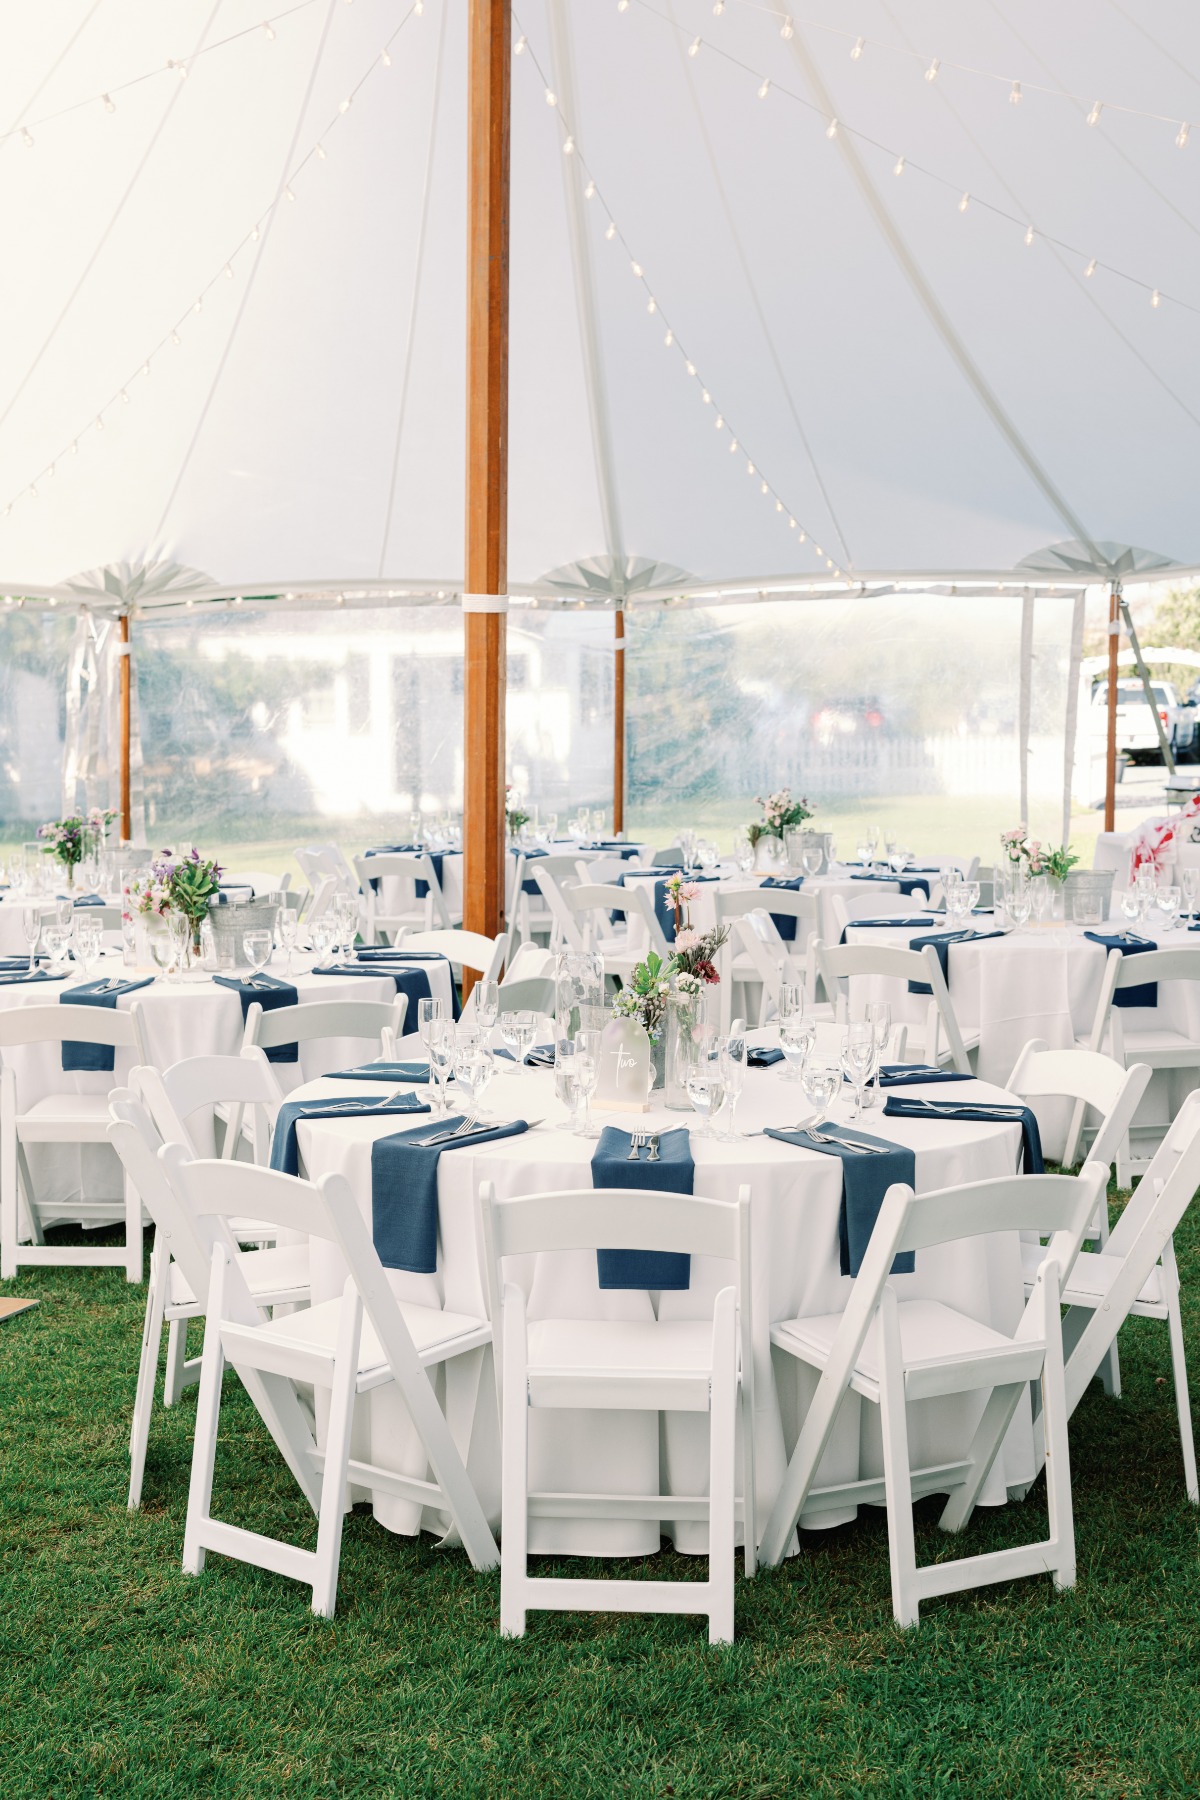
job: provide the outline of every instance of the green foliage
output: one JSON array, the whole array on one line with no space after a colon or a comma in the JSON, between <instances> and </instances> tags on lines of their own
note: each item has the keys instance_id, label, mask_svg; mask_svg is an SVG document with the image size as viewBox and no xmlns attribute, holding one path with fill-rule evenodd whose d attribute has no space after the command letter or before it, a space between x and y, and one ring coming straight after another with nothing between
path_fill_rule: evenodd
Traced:
<instances>
[{"instance_id":1,"label":"green foliage","mask_svg":"<svg viewBox=\"0 0 1200 1800\"><path fill-rule=\"evenodd\" d=\"M1138 630L1141 643L1200 651L1200 587L1189 589L1172 589L1156 608L1150 626L1145 630ZM1155 665L1151 672L1152 678L1171 681L1183 699L1200 672L1188 665Z\"/></svg>"}]
</instances>

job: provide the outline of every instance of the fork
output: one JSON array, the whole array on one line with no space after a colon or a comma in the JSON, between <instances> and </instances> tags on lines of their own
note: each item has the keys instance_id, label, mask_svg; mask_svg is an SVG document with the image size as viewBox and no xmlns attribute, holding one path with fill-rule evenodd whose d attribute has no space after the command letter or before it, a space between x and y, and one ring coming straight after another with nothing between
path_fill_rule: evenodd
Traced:
<instances>
[{"instance_id":1,"label":"fork","mask_svg":"<svg viewBox=\"0 0 1200 1800\"><path fill-rule=\"evenodd\" d=\"M650 1135L649 1142L649 1152L648 1161L651 1163L661 1162L659 1151L660 1134L656 1132Z\"/></svg>"},{"instance_id":2,"label":"fork","mask_svg":"<svg viewBox=\"0 0 1200 1800\"><path fill-rule=\"evenodd\" d=\"M444 1144L468 1135L475 1129L478 1123L478 1111L472 1111L466 1115L459 1125L451 1130L423 1140L425 1147Z\"/></svg>"},{"instance_id":3,"label":"fork","mask_svg":"<svg viewBox=\"0 0 1200 1800\"><path fill-rule=\"evenodd\" d=\"M866 1154L888 1154L880 1147L868 1144L862 1141L835 1137L821 1133L810 1127L805 1129L801 1135L808 1135L814 1142Z\"/></svg>"},{"instance_id":4,"label":"fork","mask_svg":"<svg viewBox=\"0 0 1200 1800\"><path fill-rule=\"evenodd\" d=\"M649 1134L635 1131L631 1133L631 1147L625 1161L638 1162L640 1150L646 1146Z\"/></svg>"}]
</instances>

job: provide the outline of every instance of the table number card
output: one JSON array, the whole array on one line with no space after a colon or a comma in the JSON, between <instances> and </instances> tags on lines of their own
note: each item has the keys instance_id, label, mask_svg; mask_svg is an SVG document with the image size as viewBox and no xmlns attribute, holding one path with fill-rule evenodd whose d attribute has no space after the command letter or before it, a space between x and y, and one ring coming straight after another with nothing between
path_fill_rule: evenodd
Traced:
<instances>
[{"instance_id":1,"label":"table number card","mask_svg":"<svg viewBox=\"0 0 1200 1800\"><path fill-rule=\"evenodd\" d=\"M645 1112L649 1109L648 1097L651 1084L651 1064L650 1041L643 1027L631 1019L611 1020L602 1033L597 1087L592 1099L593 1109Z\"/></svg>"}]
</instances>

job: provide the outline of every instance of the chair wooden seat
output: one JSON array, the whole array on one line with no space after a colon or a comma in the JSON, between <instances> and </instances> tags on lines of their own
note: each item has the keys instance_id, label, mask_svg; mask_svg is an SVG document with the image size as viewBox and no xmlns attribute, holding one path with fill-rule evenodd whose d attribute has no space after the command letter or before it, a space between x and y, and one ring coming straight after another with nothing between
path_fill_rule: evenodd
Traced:
<instances>
[{"instance_id":1,"label":"chair wooden seat","mask_svg":"<svg viewBox=\"0 0 1200 1800\"><path fill-rule=\"evenodd\" d=\"M896 1303L906 1386L910 1394L920 1385L926 1394L953 1391L955 1359L978 1359L1012 1352L1012 1339L936 1299L913 1299ZM773 1327L771 1340L817 1369L826 1366L844 1317L839 1313L789 1320ZM876 1400L882 1373L878 1316L871 1323L855 1361L849 1384L854 1391ZM1039 1341L1033 1344L1029 1378L1036 1376L1046 1347ZM946 1370L946 1388L928 1387L938 1369ZM1039 1253L1038 1268L1045 1257L1044 1248Z\"/></svg>"},{"instance_id":2,"label":"chair wooden seat","mask_svg":"<svg viewBox=\"0 0 1200 1800\"><path fill-rule=\"evenodd\" d=\"M242 1345L237 1324L226 1325L222 1334L228 1356L236 1362L244 1357L257 1367L269 1369L273 1350L280 1351L290 1371L301 1357L322 1361L332 1371L343 1326L343 1301L341 1296L252 1327ZM490 1327L485 1319L400 1300L396 1304L421 1361L428 1366L490 1341ZM392 1380L386 1352L369 1318L364 1316L358 1355L357 1391L362 1393ZM260 1252L242 1259L242 1273L248 1276L259 1257L278 1253Z\"/></svg>"}]
</instances>

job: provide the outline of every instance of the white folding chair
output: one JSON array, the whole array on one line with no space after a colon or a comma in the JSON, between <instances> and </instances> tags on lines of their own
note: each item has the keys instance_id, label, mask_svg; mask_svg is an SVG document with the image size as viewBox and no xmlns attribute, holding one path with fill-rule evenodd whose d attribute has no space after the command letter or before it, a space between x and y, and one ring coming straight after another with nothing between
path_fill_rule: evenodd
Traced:
<instances>
[{"instance_id":1,"label":"white folding chair","mask_svg":"<svg viewBox=\"0 0 1200 1800\"><path fill-rule=\"evenodd\" d=\"M378 1054L386 1060L394 1059L396 1042L403 1034L408 1002L405 994L397 994L393 1001L354 1000L304 1001L265 1012L257 1000L247 1009L242 1048L259 1047L264 1050L294 1043L357 1039L379 1044ZM276 1063L276 1069L290 1066Z\"/></svg>"},{"instance_id":2,"label":"white folding chair","mask_svg":"<svg viewBox=\"0 0 1200 1800\"><path fill-rule=\"evenodd\" d=\"M893 982L921 982L932 990L926 1006L923 1025L909 1025L908 1058L934 1065L951 1062L958 1073L972 1074L967 1049L978 1047L978 1033L962 1034L935 949L930 944L920 950L885 944L828 945L814 938L813 947L816 964L827 993L834 998L839 1016L849 1004L849 983L856 978L877 976Z\"/></svg>"},{"instance_id":3,"label":"white folding chair","mask_svg":"<svg viewBox=\"0 0 1200 1800\"><path fill-rule=\"evenodd\" d=\"M130 1440L130 1483L127 1504L131 1512L140 1506L160 1344L164 1322L168 1330L168 1353L163 1400L164 1408L175 1403L183 1386L200 1378L200 1359L185 1360L187 1321L203 1316L207 1292L213 1235L192 1218L168 1181L156 1154L163 1141L150 1114L132 1090L117 1089L110 1095L108 1136L122 1162L127 1178L141 1195L154 1222L155 1232ZM307 1305L310 1297L308 1245L293 1244L241 1255L231 1233L230 1249L240 1257L248 1290L258 1308Z\"/></svg>"},{"instance_id":4,"label":"white folding chair","mask_svg":"<svg viewBox=\"0 0 1200 1800\"><path fill-rule=\"evenodd\" d=\"M835 941L840 942L843 932L858 919L887 918L895 917L900 919L929 913L929 907L919 899L893 894L878 895L869 893L847 896L835 893L828 896L835 927ZM931 931L938 929L932 921L924 930Z\"/></svg>"},{"instance_id":5,"label":"white folding chair","mask_svg":"<svg viewBox=\"0 0 1200 1800\"><path fill-rule=\"evenodd\" d=\"M717 954L721 1028L727 1031L732 1017L757 1012L760 1025L778 1009L778 989L782 980L803 982L810 1003L816 998L808 990L807 946L819 927L819 902L815 894L783 890L779 892L754 888L729 892L714 888L714 911L717 924L729 926L730 936ZM772 914L796 920L793 940L784 940ZM735 985L743 991L735 997Z\"/></svg>"},{"instance_id":6,"label":"white folding chair","mask_svg":"<svg viewBox=\"0 0 1200 1800\"><path fill-rule=\"evenodd\" d=\"M732 1642L734 1631L735 1520L743 1517L747 1573L754 1570L753 1373L750 1332L749 1189L741 1187L737 1205L670 1193L630 1190L573 1190L498 1200L486 1181L480 1195L502 1426L501 1630L521 1637L529 1610L663 1611L707 1614L710 1642ZM710 1418L709 1493L704 1495L556 1494L529 1490L528 1413L530 1407L707 1412ZM711 1319L690 1321L527 1320L524 1292L501 1271L505 1258L555 1251L601 1249L617 1244L634 1250L683 1251L720 1258L734 1265L735 1283L718 1292ZM707 1520L709 1531L709 1578L703 1583L531 1577L528 1571L528 1526L531 1518ZM742 1497L735 1493L739 1396L742 1431Z\"/></svg>"},{"instance_id":7,"label":"white folding chair","mask_svg":"<svg viewBox=\"0 0 1200 1800\"><path fill-rule=\"evenodd\" d=\"M573 858L550 855L535 861L529 869L545 902L550 924L549 943L552 949L568 948L577 952L583 949L582 935L573 914L565 903L564 892L576 881Z\"/></svg>"},{"instance_id":8,"label":"white folding chair","mask_svg":"<svg viewBox=\"0 0 1200 1800\"><path fill-rule=\"evenodd\" d=\"M107 1143L108 1093L51 1093L23 1108L18 1105L17 1072L6 1057L0 1073L0 1279L11 1279L22 1266L123 1267L130 1283L142 1280L143 1234L141 1198L126 1179L121 1210L112 1199L91 1200L82 1195L64 1201L38 1202L26 1152L30 1145L90 1145ZM41 1004L0 1009L0 1051L73 1041L132 1052L137 1063L146 1061L141 1005L134 999L128 1011L75 1004ZM63 1246L46 1244L43 1227L57 1220L78 1220L90 1226L112 1223L115 1216L125 1218L124 1246ZM24 1196L29 1242L24 1242L20 1211Z\"/></svg>"},{"instance_id":9,"label":"white folding chair","mask_svg":"<svg viewBox=\"0 0 1200 1800\"><path fill-rule=\"evenodd\" d=\"M893 1612L900 1627L917 1625L921 1599L1022 1576L1051 1572L1059 1589L1074 1585L1075 1569L1059 1297L1107 1179L1107 1170L1089 1163L1079 1175L1008 1176L917 1196L903 1183L889 1188L844 1312L783 1322L771 1329L772 1345L821 1372L760 1547L764 1563L778 1564L809 1500L818 1492L822 1506L887 1503ZM966 1527L1025 1387L1040 1380L1044 1399L1049 1539L1039 1542L917 1568L912 1501L930 1492L949 1495L939 1523L954 1534ZM897 1254L1005 1230L1050 1232L1027 1305L1013 1333L999 1331L938 1300L899 1300L888 1277ZM912 1469L907 1434L907 1402L971 1392L986 1396L972 1441L960 1462ZM866 1478L815 1490L820 1464L844 1401L851 1392L880 1408L884 1471L882 1479Z\"/></svg>"},{"instance_id":10,"label":"white folding chair","mask_svg":"<svg viewBox=\"0 0 1200 1800\"><path fill-rule=\"evenodd\" d=\"M665 961L672 953L645 888L638 883L627 887L612 885L577 885L563 890L562 899L573 917L584 949L597 951L603 959L605 973L627 982L635 965L652 949ZM610 915L614 910L623 915L626 927L620 932L611 926Z\"/></svg>"},{"instance_id":11,"label":"white folding chair","mask_svg":"<svg viewBox=\"0 0 1200 1800\"><path fill-rule=\"evenodd\" d=\"M504 965L508 941L507 933L499 933L494 938L460 928L417 932L406 929L397 933L396 942L397 949L436 951L446 956L451 964L463 971L472 970L484 981L498 981Z\"/></svg>"},{"instance_id":12,"label":"white folding chair","mask_svg":"<svg viewBox=\"0 0 1200 1800\"><path fill-rule=\"evenodd\" d=\"M817 939L810 937L801 958L793 957L793 947L782 939L770 914L761 906L733 920L731 939L755 969L760 983L759 1024L765 1024L778 1014L781 986L786 983L800 986L804 994L806 1010L817 1019L833 1017L833 1005L817 1000L818 978L813 946Z\"/></svg>"},{"instance_id":13,"label":"white folding chair","mask_svg":"<svg viewBox=\"0 0 1200 1800\"><path fill-rule=\"evenodd\" d=\"M1139 1062L1128 1066L1100 1052L1076 1048L1050 1051L1044 1040L1034 1039L1025 1045L1005 1087L1025 1100L1064 1098L1075 1102L1062 1162L1069 1169L1078 1161L1087 1113L1099 1114L1098 1123L1086 1129L1090 1141L1084 1159L1115 1167L1118 1187L1129 1187L1127 1141L1129 1127L1152 1075L1148 1064ZM1101 1210L1105 1222L1100 1236L1107 1237L1107 1204Z\"/></svg>"},{"instance_id":14,"label":"white folding chair","mask_svg":"<svg viewBox=\"0 0 1200 1800\"><path fill-rule=\"evenodd\" d=\"M439 880L430 855L422 853L389 853L353 859L365 905L363 934L367 943L386 942L388 932L394 933L406 928L424 931L448 930L461 923L461 917L453 917L447 907ZM402 888L399 907L386 906L382 897L383 881L399 882ZM416 898L416 882L424 882L427 889L423 898Z\"/></svg>"},{"instance_id":15,"label":"white folding chair","mask_svg":"<svg viewBox=\"0 0 1200 1800\"><path fill-rule=\"evenodd\" d=\"M484 1319L396 1299L347 1182L329 1174L315 1184L250 1165L190 1160L178 1145L167 1145L160 1153L168 1174L195 1216L223 1221L246 1212L336 1246L349 1272L341 1297L265 1322L255 1305L227 1236L214 1242L183 1559L185 1573L200 1575L207 1551L215 1551L312 1585L312 1611L327 1618L334 1614L348 1482L448 1512L476 1569L495 1566L499 1553L431 1383L429 1370L489 1343L492 1329ZM258 1390L247 1388L277 1441L290 1445L290 1465L319 1522L315 1552L213 1518L210 1505L225 1363L259 1373ZM434 1478L431 1482L358 1461L349 1452L356 1396L394 1384L423 1443ZM330 1391L330 1405L323 1445L318 1446L294 1391L297 1381Z\"/></svg>"},{"instance_id":16,"label":"white folding chair","mask_svg":"<svg viewBox=\"0 0 1200 1800\"><path fill-rule=\"evenodd\" d=\"M1129 1316L1166 1322L1187 1495L1192 1504L1200 1503L1180 1299L1180 1280L1172 1237L1200 1185L1200 1089L1188 1095L1107 1240L1098 1251L1082 1250L1063 1288L1067 1412L1069 1417L1098 1373L1107 1387L1106 1370L1121 1327ZM1023 1245L1027 1280L1037 1251L1034 1245ZM1119 1380L1111 1392L1119 1397Z\"/></svg>"},{"instance_id":17,"label":"white folding chair","mask_svg":"<svg viewBox=\"0 0 1200 1800\"><path fill-rule=\"evenodd\" d=\"M1128 1025L1124 1016L1127 1009L1114 1003L1118 992L1147 984L1185 982L1200 983L1200 944L1124 956L1116 947L1109 952L1091 1034L1079 1044L1097 1052L1105 1051L1125 1067L1139 1061L1153 1069L1200 1069L1200 1038L1189 1037L1186 1032L1166 1024ZM1132 1135L1125 1176L1142 1172L1149 1164L1149 1156L1133 1154ZM1200 991L1189 995L1191 1006L1200 1003Z\"/></svg>"}]
</instances>

